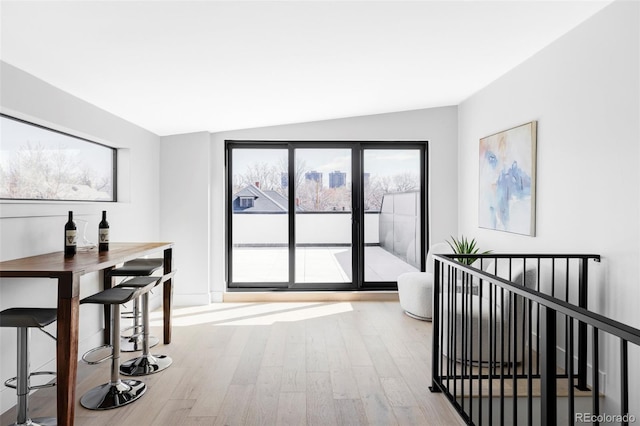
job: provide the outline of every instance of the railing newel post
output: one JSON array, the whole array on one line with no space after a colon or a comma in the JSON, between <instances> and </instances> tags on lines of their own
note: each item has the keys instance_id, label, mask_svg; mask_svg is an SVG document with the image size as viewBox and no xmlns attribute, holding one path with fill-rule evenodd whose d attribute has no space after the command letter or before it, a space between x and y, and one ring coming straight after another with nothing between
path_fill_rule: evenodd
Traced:
<instances>
[{"instance_id":1,"label":"railing newel post","mask_svg":"<svg viewBox=\"0 0 640 426\"><path fill-rule=\"evenodd\" d=\"M579 321L578 326L578 383L577 388L584 391L588 390L587 379L587 363L588 345L587 338L588 332L586 323ZM588 266L587 259L583 258L579 260L578 297L578 304L580 308L588 309L587 305L588 291L587 285L588 277Z\"/></svg>"},{"instance_id":2,"label":"railing newel post","mask_svg":"<svg viewBox=\"0 0 640 426\"><path fill-rule=\"evenodd\" d=\"M540 349L541 359L541 424L546 425L555 425L557 422L557 398L556 375L556 330L557 314L555 310L543 306L541 322L542 324L541 351Z\"/></svg>"},{"instance_id":3,"label":"railing newel post","mask_svg":"<svg viewBox=\"0 0 640 426\"><path fill-rule=\"evenodd\" d=\"M440 305L438 297L440 293L440 280L441 276L440 271L441 263L438 259L434 257L434 275L432 291L432 299L434 303L432 303L432 384L429 388L431 392L437 393L441 392L440 387L439 363L441 358L440 351L440 334L439 330L440 326L439 322L440 318Z\"/></svg>"}]
</instances>

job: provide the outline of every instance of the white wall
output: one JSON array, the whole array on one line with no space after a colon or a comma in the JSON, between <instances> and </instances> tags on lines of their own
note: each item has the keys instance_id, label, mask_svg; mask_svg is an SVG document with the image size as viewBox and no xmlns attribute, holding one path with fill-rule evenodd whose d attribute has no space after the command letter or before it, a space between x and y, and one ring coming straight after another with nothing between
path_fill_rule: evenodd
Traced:
<instances>
[{"instance_id":1,"label":"white wall","mask_svg":"<svg viewBox=\"0 0 640 426\"><path fill-rule=\"evenodd\" d=\"M521 65L459 105L459 232L478 238L481 248L502 252L569 252L602 254L602 264L590 264L590 309L640 329L638 289L640 285L640 151L639 108L640 78L640 3L617 1ZM478 143L480 138L533 120L538 120L537 158L537 234L535 238L478 228ZM610 340L603 352L608 389L605 408L612 409L618 404L617 353ZM630 363L636 378L630 401L640 401L639 371L640 357L635 356ZM636 415L640 414L639 404L631 404Z\"/></svg>"},{"instance_id":2,"label":"white wall","mask_svg":"<svg viewBox=\"0 0 640 426\"><path fill-rule=\"evenodd\" d=\"M351 237L352 217L350 213L345 214L341 213L330 214L326 213L315 214L311 213L305 213L296 215L296 239L298 243L307 244L351 244ZM288 244L288 216L284 214L234 214L233 221L233 244ZM366 214L364 237L366 243L379 244L379 214Z\"/></svg>"},{"instance_id":3,"label":"white wall","mask_svg":"<svg viewBox=\"0 0 640 426\"><path fill-rule=\"evenodd\" d=\"M210 240L211 236L210 204L209 200L210 188L210 135L207 131L196 133L163 137L161 141L161 214L160 233L161 239L176 242L173 254L175 261L174 268L178 270L175 281L174 294L174 305L200 305L209 303ZM222 205L212 207L222 210Z\"/></svg>"},{"instance_id":4,"label":"white wall","mask_svg":"<svg viewBox=\"0 0 640 426\"><path fill-rule=\"evenodd\" d=\"M213 299L218 301L225 290L224 272L225 266L225 222L224 218L225 158L224 145L226 140L290 140L294 141L313 140L407 141L412 140L429 140L429 211L430 237L432 242L442 241L457 233L457 201L456 197L457 185L457 107L446 107L306 123L215 133L211 135L211 201L212 209L211 272Z\"/></svg>"},{"instance_id":5,"label":"white wall","mask_svg":"<svg viewBox=\"0 0 640 426\"><path fill-rule=\"evenodd\" d=\"M62 91L8 64L0 62L0 109L2 113L90 139L113 147L126 149L124 156L130 168L121 170L119 182L128 201L115 203L67 202L0 202L0 260L4 260L63 250L63 230L68 210L73 210L78 218L88 220L89 236L96 240L101 211L107 209L112 241L153 241L159 239L159 137ZM2 278L0 288L0 309L16 306L56 307L57 291L52 280L8 279ZM80 353L95 345L100 339L99 332L102 326L102 316L98 307L84 306L80 308ZM31 369L47 368L55 370L55 343L41 333L33 332ZM2 328L0 332L0 376L4 380L15 375L16 343L15 330ZM101 289L101 281L98 273L85 275L81 281L81 298ZM15 391L2 386L0 413L15 405ZM55 334L55 324L51 327Z\"/></svg>"}]
</instances>

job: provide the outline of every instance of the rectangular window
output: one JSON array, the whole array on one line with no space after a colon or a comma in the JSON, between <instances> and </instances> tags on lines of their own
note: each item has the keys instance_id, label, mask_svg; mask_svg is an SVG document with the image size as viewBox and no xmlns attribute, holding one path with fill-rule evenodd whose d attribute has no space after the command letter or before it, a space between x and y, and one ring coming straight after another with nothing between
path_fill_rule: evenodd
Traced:
<instances>
[{"instance_id":1,"label":"rectangular window","mask_svg":"<svg viewBox=\"0 0 640 426\"><path fill-rule=\"evenodd\" d=\"M254 201L255 200L251 197L239 197L240 201L240 207L243 208L249 208L253 207Z\"/></svg>"},{"instance_id":2,"label":"rectangular window","mask_svg":"<svg viewBox=\"0 0 640 426\"><path fill-rule=\"evenodd\" d=\"M78 137L0 114L0 199L23 200L116 201L116 149Z\"/></svg>"}]
</instances>

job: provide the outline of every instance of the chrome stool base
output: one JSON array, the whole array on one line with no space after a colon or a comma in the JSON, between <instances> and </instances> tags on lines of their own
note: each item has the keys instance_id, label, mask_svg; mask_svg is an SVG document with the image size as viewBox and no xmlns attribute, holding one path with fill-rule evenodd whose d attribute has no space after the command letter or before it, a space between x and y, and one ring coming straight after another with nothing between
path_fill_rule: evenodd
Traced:
<instances>
[{"instance_id":1,"label":"chrome stool base","mask_svg":"<svg viewBox=\"0 0 640 426\"><path fill-rule=\"evenodd\" d=\"M172 364L172 360L169 356L163 355L143 355L141 356L130 360L121 364L120 369L120 373L129 376L139 376L153 374L168 368Z\"/></svg>"},{"instance_id":2,"label":"chrome stool base","mask_svg":"<svg viewBox=\"0 0 640 426\"><path fill-rule=\"evenodd\" d=\"M8 426L57 426L57 418L51 417L44 417L40 418L36 418L30 419L25 423L20 424L16 423L12 423L12 424Z\"/></svg>"},{"instance_id":3,"label":"chrome stool base","mask_svg":"<svg viewBox=\"0 0 640 426\"><path fill-rule=\"evenodd\" d=\"M146 392L146 384L137 380L120 380L117 382L104 384L94 388L83 395L80 402L83 407L93 410L104 410L117 408L128 404L140 398Z\"/></svg>"},{"instance_id":4,"label":"chrome stool base","mask_svg":"<svg viewBox=\"0 0 640 426\"><path fill-rule=\"evenodd\" d=\"M137 335L133 336L126 336L121 338L120 348L121 352L135 352L143 350L143 340L144 340L142 335ZM159 339L155 336L149 336L149 348L153 347L159 344Z\"/></svg>"},{"instance_id":5,"label":"chrome stool base","mask_svg":"<svg viewBox=\"0 0 640 426\"><path fill-rule=\"evenodd\" d=\"M57 425L57 419L52 417L45 417L30 419L29 414L29 397L30 391L47 387L55 386L55 381L38 385L31 385L31 376L54 375L56 373L43 371L30 373L30 354L29 345L31 328L37 328L55 340L57 340L43 328L57 320L57 310L53 308L16 308L4 309L0 314L0 327L12 327L17 329L17 376L4 382L6 386L17 390L16 421L12 425L25 426L35 426L39 425L48 426Z\"/></svg>"}]
</instances>

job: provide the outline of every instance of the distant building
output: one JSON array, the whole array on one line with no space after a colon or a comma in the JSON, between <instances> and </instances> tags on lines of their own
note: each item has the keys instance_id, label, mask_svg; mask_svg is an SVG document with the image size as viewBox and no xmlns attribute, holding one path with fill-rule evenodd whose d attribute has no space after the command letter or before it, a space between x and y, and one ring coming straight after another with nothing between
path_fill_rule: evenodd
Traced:
<instances>
[{"instance_id":1,"label":"distant building","mask_svg":"<svg viewBox=\"0 0 640 426\"><path fill-rule=\"evenodd\" d=\"M241 190L234 194L232 201L232 208L234 213L286 213L288 210L288 198L277 192L272 190L262 190L257 186L252 184L247 186ZM302 211L303 209L298 206L295 211Z\"/></svg>"},{"instance_id":2,"label":"distant building","mask_svg":"<svg viewBox=\"0 0 640 426\"><path fill-rule=\"evenodd\" d=\"M284 188L288 188L288 172L281 172L281 187Z\"/></svg>"},{"instance_id":3,"label":"distant building","mask_svg":"<svg viewBox=\"0 0 640 426\"><path fill-rule=\"evenodd\" d=\"M363 174L363 183L365 186L369 184L370 180L370 173L366 172L364 173Z\"/></svg>"},{"instance_id":4,"label":"distant building","mask_svg":"<svg viewBox=\"0 0 640 426\"><path fill-rule=\"evenodd\" d=\"M336 171L329 173L329 187L332 188L337 188L346 186L346 172Z\"/></svg>"},{"instance_id":5,"label":"distant building","mask_svg":"<svg viewBox=\"0 0 640 426\"><path fill-rule=\"evenodd\" d=\"M323 181L323 173L315 171L305 172L305 180L310 181L314 181L320 184L320 187L322 187Z\"/></svg>"}]
</instances>

